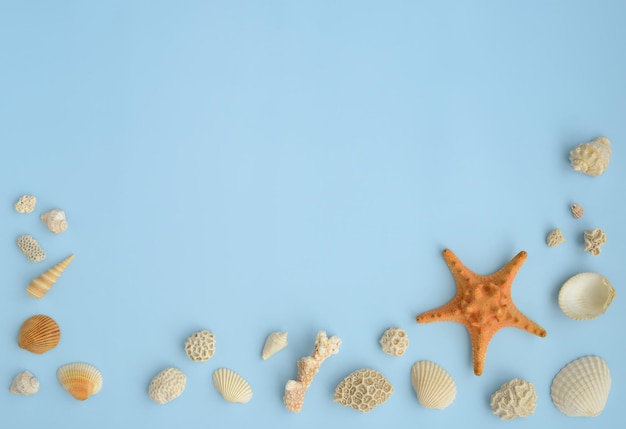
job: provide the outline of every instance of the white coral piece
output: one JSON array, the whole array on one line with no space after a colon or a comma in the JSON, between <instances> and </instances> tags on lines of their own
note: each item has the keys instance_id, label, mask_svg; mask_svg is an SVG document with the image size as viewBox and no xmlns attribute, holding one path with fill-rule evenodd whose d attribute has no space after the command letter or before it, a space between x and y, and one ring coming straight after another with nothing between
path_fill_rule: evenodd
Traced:
<instances>
[{"instance_id":1,"label":"white coral piece","mask_svg":"<svg viewBox=\"0 0 626 429\"><path fill-rule=\"evenodd\" d=\"M387 401L394 391L393 385L378 371L371 369L361 369L351 373L337 385L334 395L334 402L338 403L345 406L349 406L356 410L363 412L369 412L379 405Z\"/></svg>"},{"instance_id":2,"label":"white coral piece","mask_svg":"<svg viewBox=\"0 0 626 429\"><path fill-rule=\"evenodd\" d=\"M187 355L192 361L199 362L207 361L214 355L215 349L215 337L213 333L207 330L201 330L191 335L185 342L185 351Z\"/></svg>"},{"instance_id":3,"label":"white coral piece","mask_svg":"<svg viewBox=\"0 0 626 429\"><path fill-rule=\"evenodd\" d=\"M10 388L10 392L15 394L28 396L33 395L38 392L39 388L39 381L31 372L27 371L23 371L18 374L14 379Z\"/></svg>"},{"instance_id":4,"label":"white coral piece","mask_svg":"<svg viewBox=\"0 0 626 429\"><path fill-rule=\"evenodd\" d=\"M36 206L36 197L32 195L22 195L14 205L15 209L18 213L30 213L34 211Z\"/></svg>"},{"instance_id":5,"label":"white coral piece","mask_svg":"<svg viewBox=\"0 0 626 429\"><path fill-rule=\"evenodd\" d=\"M594 256L600 255L601 251L600 246L606 243L606 234L599 228L591 230L586 230L584 233L584 250L590 252Z\"/></svg>"},{"instance_id":6,"label":"white coral piece","mask_svg":"<svg viewBox=\"0 0 626 429\"><path fill-rule=\"evenodd\" d=\"M566 241L562 234L561 230L557 228L553 230L547 235L546 242L549 247L554 247L559 245Z\"/></svg>"},{"instance_id":7,"label":"white coral piece","mask_svg":"<svg viewBox=\"0 0 626 429\"><path fill-rule=\"evenodd\" d=\"M19 248L27 257L31 262L37 263L41 262L45 259L46 255L45 253L36 240L30 235L23 235L17 238L17 244Z\"/></svg>"},{"instance_id":8,"label":"white coral piece","mask_svg":"<svg viewBox=\"0 0 626 429\"><path fill-rule=\"evenodd\" d=\"M380 340L381 347L383 352L392 356L398 357L403 355L408 347L409 343L408 337L405 331L400 328L395 327L387 330L383 335Z\"/></svg>"},{"instance_id":9,"label":"white coral piece","mask_svg":"<svg viewBox=\"0 0 626 429\"><path fill-rule=\"evenodd\" d=\"M580 219L584 214L584 208L579 205L575 203L570 206L572 214L575 219Z\"/></svg>"},{"instance_id":10,"label":"white coral piece","mask_svg":"<svg viewBox=\"0 0 626 429\"><path fill-rule=\"evenodd\" d=\"M518 417L526 417L534 413L536 408L537 396L533 384L520 378L516 378L502 385L500 389L491 396L491 406L493 414L498 415L501 420L511 420Z\"/></svg>"},{"instance_id":11,"label":"white coral piece","mask_svg":"<svg viewBox=\"0 0 626 429\"><path fill-rule=\"evenodd\" d=\"M186 377L183 372L175 368L166 368L155 376L151 382L148 391L150 398L159 404L165 404L177 398L183 393L186 382Z\"/></svg>"}]
</instances>

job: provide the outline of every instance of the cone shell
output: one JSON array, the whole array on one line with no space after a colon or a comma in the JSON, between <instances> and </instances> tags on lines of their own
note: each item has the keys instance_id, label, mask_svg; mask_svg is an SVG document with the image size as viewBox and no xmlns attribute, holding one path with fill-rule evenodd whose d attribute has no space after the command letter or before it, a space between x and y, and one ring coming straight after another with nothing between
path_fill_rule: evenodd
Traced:
<instances>
[{"instance_id":1,"label":"cone shell","mask_svg":"<svg viewBox=\"0 0 626 429\"><path fill-rule=\"evenodd\" d=\"M60 209L52 209L41 214L40 218L43 223L47 226L50 231L56 234L62 233L66 230L68 226L66 216L64 211Z\"/></svg>"},{"instance_id":2,"label":"cone shell","mask_svg":"<svg viewBox=\"0 0 626 429\"><path fill-rule=\"evenodd\" d=\"M609 307L616 295L616 291L605 277L600 274L591 272L587 272L577 274L566 281L561 288L558 297L559 306L565 315L575 320L588 320L596 318L603 314Z\"/></svg>"},{"instance_id":3,"label":"cone shell","mask_svg":"<svg viewBox=\"0 0 626 429\"><path fill-rule=\"evenodd\" d=\"M454 400L456 396L456 385L454 381L447 371L435 363L430 361L419 361L414 364L411 371L411 379L413 387L416 392L418 401L426 408L437 409L443 410L449 406Z\"/></svg>"},{"instance_id":4,"label":"cone shell","mask_svg":"<svg viewBox=\"0 0 626 429\"><path fill-rule=\"evenodd\" d=\"M551 397L554 404L560 411L569 416L580 416L591 417L599 415L605 407L611 387L611 377L609 369L605 361L597 356L585 356L571 362L561 369L552 381L551 390Z\"/></svg>"},{"instance_id":5,"label":"cone shell","mask_svg":"<svg viewBox=\"0 0 626 429\"><path fill-rule=\"evenodd\" d=\"M76 399L82 401L87 399L92 395L96 394L102 389L103 380L101 372L95 367L86 363L77 362L61 366L57 371L57 378L62 387Z\"/></svg>"},{"instance_id":6,"label":"cone shell","mask_svg":"<svg viewBox=\"0 0 626 429\"><path fill-rule=\"evenodd\" d=\"M287 338L288 334L287 332L273 332L267 337L262 353L262 359L265 360L285 348L288 344Z\"/></svg>"},{"instance_id":7,"label":"cone shell","mask_svg":"<svg viewBox=\"0 0 626 429\"><path fill-rule=\"evenodd\" d=\"M580 145L571 150L569 157L572 168L576 171L592 176L599 176L605 171L609 164L611 153L611 147L610 140L605 137L600 137L588 142Z\"/></svg>"},{"instance_id":8,"label":"cone shell","mask_svg":"<svg viewBox=\"0 0 626 429\"><path fill-rule=\"evenodd\" d=\"M56 347L60 340L60 329L57 323L51 317L44 315L35 315L26 320L21 327L18 336L18 346L33 353L40 354L44 353Z\"/></svg>"},{"instance_id":9,"label":"cone shell","mask_svg":"<svg viewBox=\"0 0 626 429\"><path fill-rule=\"evenodd\" d=\"M26 290L29 295L39 299L42 298L57 280L66 268L74 258L74 254L67 258L45 272L40 276L35 279L28 285Z\"/></svg>"},{"instance_id":10,"label":"cone shell","mask_svg":"<svg viewBox=\"0 0 626 429\"><path fill-rule=\"evenodd\" d=\"M23 371L18 374L14 379L10 388L10 392L14 394L22 395L27 396L33 395L38 392L40 383L38 379L29 371Z\"/></svg>"},{"instance_id":11,"label":"cone shell","mask_svg":"<svg viewBox=\"0 0 626 429\"><path fill-rule=\"evenodd\" d=\"M222 396L226 401L231 402L246 403L250 401L253 393L251 387L245 379L235 372L226 368L220 368L213 372L213 381L215 388Z\"/></svg>"}]
</instances>

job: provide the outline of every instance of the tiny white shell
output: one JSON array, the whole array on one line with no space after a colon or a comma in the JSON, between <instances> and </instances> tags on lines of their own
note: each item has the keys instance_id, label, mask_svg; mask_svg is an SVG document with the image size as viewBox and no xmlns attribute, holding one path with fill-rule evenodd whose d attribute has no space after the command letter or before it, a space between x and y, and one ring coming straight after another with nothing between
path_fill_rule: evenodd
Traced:
<instances>
[{"instance_id":1,"label":"tiny white shell","mask_svg":"<svg viewBox=\"0 0 626 429\"><path fill-rule=\"evenodd\" d=\"M417 395L418 402L426 408L443 410L452 404L456 396L456 385L450 374L441 367L435 363L430 361L419 361L414 364L411 371L411 381Z\"/></svg>"},{"instance_id":2,"label":"tiny white shell","mask_svg":"<svg viewBox=\"0 0 626 429\"><path fill-rule=\"evenodd\" d=\"M28 371L23 371L18 374L14 379L10 388L10 392L15 394L28 396L33 395L38 392L39 388L39 381L33 374Z\"/></svg>"},{"instance_id":3,"label":"tiny white shell","mask_svg":"<svg viewBox=\"0 0 626 429\"><path fill-rule=\"evenodd\" d=\"M571 362L561 369L554 378L551 385L551 397L554 404L560 411L569 416L581 416L590 417L597 416L604 410L611 386L611 376L608 366L604 360L597 356L585 356Z\"/></svg>"},{"instance_id":4,"label":"tiny white shell","mask_svg":"<svg viewBox=\"0 0 626 429\"><path fill-rule=\"evenodd\" d=\"M66 230L68 226L66 216L64 211L60 209L52 209L41 214L40 218L43 223L47 226L50 231L56 234L62 233Z\"/></svg>"},{"instance_id":5,"label":"tiny white shell","mask_svg":"<svg viewBox=\"0 0 626 429\"><path fill-rule=\"evenodd\" d=\"M609 307L616 295L616 291L605 277L600 274L591 272L587 272L574 275L564 283L559 292L558 299L559 306L565 315L575 320L587 320L596 318L603 314Z\"/></svg>"},{"instance_id":6,"label":"tiny white shell","mask_svg":"<svg viewBox=\"0 0 626 429\"><path fill-rule=\"evenodd\" d=\"M247 381L237 373L227 368L222 368L215 370L212 376L215 388L227 402L236 402L245 404L251 400L253 392Z\"/></svg>"},{"instance_id":7,"label":"tiny white shell","mask_svg":"<svg viewBox=\"0 0 626 429\"><path fill-rule=\"evenodd\" d=\"M287 332L274 332L269 334L266 340L262 353L262 359L265 360L285 348L288 344L287 338L288 334Z\"/></svg>"}]
</instances>

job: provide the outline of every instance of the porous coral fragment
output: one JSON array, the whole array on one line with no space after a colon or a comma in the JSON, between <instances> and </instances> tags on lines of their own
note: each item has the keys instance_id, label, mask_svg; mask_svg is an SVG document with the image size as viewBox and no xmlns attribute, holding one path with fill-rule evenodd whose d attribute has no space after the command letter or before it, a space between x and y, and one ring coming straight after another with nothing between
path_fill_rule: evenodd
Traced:
<instances>
[{"instance_id":1,"label":"porous coral fragment","mask_svg":"<svg viewBox=\"0 0 626 429\"><path fill-rule=\"evenodd\" d=\"M403 355L408 347L409 343L407 334L403 329L394 327L387 330L383 335L380 340L381 347L383 352L392 356L398 357Z\"/></svg>"},{"instance_id":2,"label":"porous coral fragment","mask_svg":"<svg viewBox=\"0 0 626 429\"><path fill-rule=\"evenodd\" d=\"M34 211L36 206L36 197L32 195L22 195L14 205L15 209L18 213L30 213Z\"/></svg>"},{"instance_id":3,"label":"porous coral fragment","mask_svg":"<svg viewBox=\"0 0 626 429\"><path fill-rule=\"evenodd\" d=\"M215 337L213 333L207 330L202 330L192 334L185 342L185 351L187 355L192 361L199 362L207 361L214 355L215 349Z\"/></svg>"},{"instance_id":4,"label":"porous coral fragment","mask_svg":"<svg viewBox=\"0 0 626 429\"><path fill-rule=\"evenodd\" d=\"M176 368L166 368L156 375L152 380L149 387L148 392L151 399L159 404L165 404L177 398L183 393L186 382L186 377L183 372Z\"/></svg>"},{"instance_id":5,"label":"porous coral fragment","mask_svg":"<svg viewBox=\"0 0 626 429\"><path fill-rule=\"evenodd\" d=\"M45 253L36 240L30 235L21 235L16 241L19 248L30 261L36 263L41 262L45 259L46 255Z\"/></svg>"},{"instance_id":6,"label":"porous coral fragment","mask_svg":"<svg viewBox=\"0 0 626 429\"><path fill-rule=\"evenodd\" d=\"M560 229L559 230L558 228L553 230L547 235L546 242L549 247L554 247L559 245L566 241L565 240Z\"/></svg>"},{"instance_id":7,"label":"porous coral fragment","mask_svg":"<svg viewBox=\"0 0 626 429\"><path fill-rule=\"evenodd\" d=\"M457 295L446 304L438 308L421 314L416 317L417 323L427 323L441 321L451 321L463 324L467 329L471 339L474 371L475 375L482 375L487 348L492 337L499 330L505 327L515 327L542 337L546 337L546 331L519 311L512 300L511 293L512 282L519 269L527 257L527 253L523 250L497 272L486 276L477 275L468 269L450 249L444 249L443 256L453 276L457 286Z\"/></svg>"},{"instance_id":8,"label":"porous coral fragment","mask_svg":"<svg viewBox=\"0 0 626 429\"><path fill-rule=\"evenodd\" d=\"M356 410L364 412L369 412L379 405L387 401L394 391L393 385L378 371L371 369L361 369L351 373L339 383L335 390L334 401L342 405L351 407Z\"/></svg>"},{"instance_id":9,"label":"porous coral fragment","mask_svg":"<svg viewBox=\"0 0 626 429\"><path fill-rule=\"evenodd\" d=\"M520 417L526 417L534 413L536 408L537 396L533 384L520 378L516 378L502 385L500 389L491 396L491 403L492 413L498 415L501 420L510 420Z\"/></svg>"},{"instance_id":10,"label":"porous coral fragment","mask_svg":"<svg viewBox=\"0 0 626 429\"><path fill-rule=\"evenodd\" d=\"M584 250L590 252L594 256L598 256L601 252L600 246L606 243L606 235L600 227L595 229L589 230L584 231Z\"/></svg>"}]
</instances>

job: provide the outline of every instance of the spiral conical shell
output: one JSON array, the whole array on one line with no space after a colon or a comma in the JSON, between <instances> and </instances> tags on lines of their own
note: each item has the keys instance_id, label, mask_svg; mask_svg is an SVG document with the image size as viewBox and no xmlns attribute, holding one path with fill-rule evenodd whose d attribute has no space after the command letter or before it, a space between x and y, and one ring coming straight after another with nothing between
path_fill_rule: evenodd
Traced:
<instances>
[{"instance_id":1,"label":"spiral conical shell","mask_svg":"<svg viewBox=\"0 0 626 429\"><path fill-rule=\"evenodd\" d=\"M43 297L60 276L73 259L74 255L73 254L45 272L40 276L35 279L28 285L26 290L29 295L39 299Z\"/></svg>"},{"instance_id":2,"label":"spiral conical shell","mask_svg":"<svg viewBox=\"0 0 626 429\"><path fill-rule=\"evenodd\" d=\"M569 159L574 170L591 176L599 176L605 171L609 164L611 153L611 147L610 140L605 137L599 137L589 142L579 145L570 151Z\"/></svg>"},{"instance_id":3,"label":"spiral conical shell","mask_svg":"<svg viewBox=\"0 0 626 429\"><path fill-rule=\"evenodd\" d=\"M287 338L288 334L287 332L274 332L269 334L266 340L264 347L262 351L262 358L264 361L279 351L285 348L288 344Z\"/></svg>"},{"instance_id":4,"label":"spiral conical shell","mask_svg":"<svg viewBox=\"0 0 626 429\"><path fill-rule=\"evenodd\" d=\"M22 371L15 377L10 387L10 392L15 394L27 396L33 395L38 392L39 388L39 381L31 372L27 371Z\"/></svg>"},{"instance_id":5,"label":"spiral conical shell","mask_svg":"<svg viewBox=\"0 0 626 429\"><path fill-rule=\"evenodd\" d=\"M68 228L67 219L64 211L60 209L52 209L41 214L40 219L47 227L50 231L56 234L61 234Z\"/></svg>"},{"instance_id":6,"label":"spiral conical shell","mask_svg":"<svg viewBox=\"0 0 626 429\"><path fill-rule=\"evenodd\" d=\"M435 363L430 361L419 361L414 364L411 371L411 378L413 387L416 392L418 401L426 408L437 409L443 410L453 402L456 396L456 385L450 374L441 367Z\"/></svg>"},{"instance_id":7,"label":"spiral conical shell","mask_svg":"<svg viewBox=\"0 0 626 429\"><path fill-rule=\"evenodd\" d=\"M103 379L101 372L94 366L86 363L78 362L62 365L57 371L57 378L62 387L76 399L81 401L87 399L92 395L96 394L102 389Z\"/></svg>"},{"instance_id":8,"label":"spiral conical shell","mask_svg":"<svg viewBox=\"0 0 626 429\"><path fill-rule=\"evenodd\" d=\"M226 368L222 368L215 370L212 377L215 388L227 402L247 403L251 400L253 393L251 387L245 379L235 372Z\"/></svg>"},{"instance_id":9,"label":"spiral conical shell","mask_svg":"<svg viewBox=\"0 0 626 429\"><path fill-rule=\"evenodd\" d=\"M21 327L18 336L18 346L33 353L40 354L44 353L56 347L60 340L60 329L57 323L51 317L44 315L34 315L26 320Z\"/></svg>"}]
</instances>

